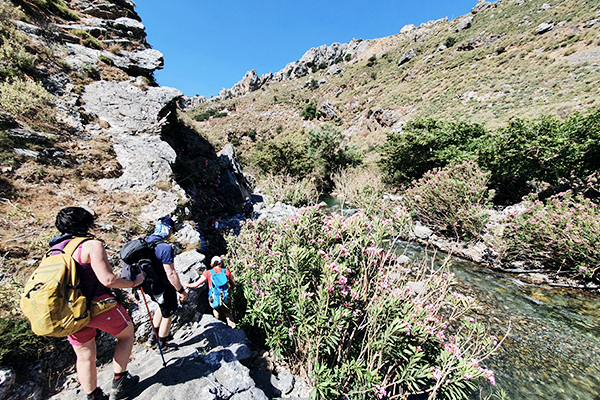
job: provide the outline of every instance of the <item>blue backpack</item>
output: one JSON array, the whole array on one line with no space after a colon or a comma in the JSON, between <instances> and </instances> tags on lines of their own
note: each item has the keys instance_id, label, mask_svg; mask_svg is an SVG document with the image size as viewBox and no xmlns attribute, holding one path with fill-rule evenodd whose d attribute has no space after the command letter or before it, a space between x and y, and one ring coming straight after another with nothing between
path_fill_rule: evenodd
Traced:
<instances>
[{"instance_id":1,"label":"blue backpack","mask_svg":"<svg viewBox=\"0 0 600 400\"><path fill-rule=\"evenodd\" d=\"M212 269L210 270L211 276L211 286L208 293L209 303L213 309L223 306L229 307L230 303L229 290L229 286L228 279L226 273L226 269L222 268L221 272L217 273Z\"/></svg>"}]
</instances>

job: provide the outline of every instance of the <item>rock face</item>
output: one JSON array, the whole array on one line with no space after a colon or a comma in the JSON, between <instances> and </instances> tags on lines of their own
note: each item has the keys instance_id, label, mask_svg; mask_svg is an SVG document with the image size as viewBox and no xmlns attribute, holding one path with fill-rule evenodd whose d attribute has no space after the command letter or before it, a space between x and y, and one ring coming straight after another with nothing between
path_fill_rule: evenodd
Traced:
<instances>
[{"instance_id":1,"label":"rock face","mask_svg":"<svg viewBox=\"0 0 600 400\"><path fill-rule=\"evenodd\" d=\"M225 197L227 199L235 204L243 204L245 197L252 195L252 190L248 181L244 175L240 164L234 149L232 145L226 145L218 155L218 163L221 168L219 190Z\"/></svg>"},{"instance_id":2,"label":"rock face","mask_svg":"<svg viewBox=\"0 0 600 400\"><path fill-rule=\"evenodd\" d=\"M290 397L307 399L309 389L307 385L291 376L287 371L280 371L276 377L267 370L251 370L243 365L253 358L253 354L248 346L249 342L243 331L230 328L210 315L198 313L194 322L178 330L175 334L172 342L178 344L177 349L165 354L166 366L163 366L159 353L155 350L149 350L139 346L135 347L128 368L129 372L140 377L139 385L131 392L130 398L141 400L159 399L174 400L193 398L210 400L231 399L265 400L270 398L257 385L252 376L262 377L263 384L266 379L286 391ZM73 400L86 397L75 381L77 377L73 374L66 377L63 391L50 399L56 400ZM108 393L113 375L112 366L108 364L100 368L98 378L98 385Z\"/></svg>"},{"instance_id":3,"label":"rock face","mask_svg":"<svg viewBox=\"0 0 600 400\"><path fill-rule=\"evenodd\" d=\"M259 89L266 83L270 81L281 81L301 78L309 74L310 68L324 65L328 68L334 65L348 55L353 58L361 54L369 48L370 42L366 40L358 40L354 39L348 43L334 43L330 46L324 45L308 50L298 61L287 64L285 68L275 73L266 74L259 78L255 70L247 72L244 78L230 89L224 89L219 93L219 98L224 99L241 96L245 94ZM331 74L339 73L339 70L335 70Z\"/></svg>"},{"instance_id":4,"label":"rock face","mask_svg":"<svg viewBox=\"0 0 600 400\"><path fill-rule=\"evenodd\" d=\"M134 135L145 133L156 135L160 133L168 114L175 110L175 103L184 94L177 89L165 87L149 87L143 90L129 82L97 81L87 86L82 94L83 108L88 114L95 115L101 120L107 122L110 126L109 130L111 134L122 135L120 134Z\"/></svg>"}]
</instances>

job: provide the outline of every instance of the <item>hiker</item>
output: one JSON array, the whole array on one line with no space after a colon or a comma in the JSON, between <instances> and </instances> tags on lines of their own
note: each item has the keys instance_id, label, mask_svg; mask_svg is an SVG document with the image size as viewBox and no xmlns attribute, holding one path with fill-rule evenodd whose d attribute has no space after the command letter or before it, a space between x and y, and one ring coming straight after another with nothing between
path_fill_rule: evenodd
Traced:
<instances>
[{"instance_id":1,"label":"hiker","mask_svg":"<svg viewBox=\"0 0 600 400\"><path fill-rule=\"evenodd\" d=\"M204 272L198 281L194 282L184 282L184 286L188 288L197 288L201 286L206 282L209 289L209 296L211 295L210 291L212 278L217 274L224 272L227 278L228 287L231 288L235 287L234 277L228 269L224 268L222 259L218 256L214 256L211 261L211 269ZM213 314L217 319L221 319L221 314L225 318L227 325L232 328L236 328L236 325L230 313L231 301L230 293L226 302L213 309Z\"/></svg>"},{"instance_id":2,"label":"hiker","mask_svg":"<svg viewBox=\"0 0 600 400\"><path fill-rule=\"evenodd\" d=\"M82 388L89 399L105 400L109 398L97 385L96 354L96 344L95 340L97 329L113 335L117 339L113 359L114 378L112 382L110 399L120 399L138 384L139 377L130 375L127 371L127 366L134 342L134 326L125 308L119 304L114 308L95 317L83 328L67 337L77 356L76 371ZM144 279L142 274L137 275L133 281L124 279L114 274L102 242L91 238L79 245L72 256L76 262L77 274L81 282L82 293L90 300L104 299L113 295L111 288L130 288L141 284ZM59 211L54 225L63 235L50 240L50 246L58 252L65 248L69 241L76 237L89 237L88 232L94 223L94 216L82 207L68 207Z\"/></svg>"},{"instance_id":3,"label":"hiker","mask_svg":"<svg viewBox=\"0 0 600 400\"><path fill-rule=\"evenodd\" d=\"M248 197L246 197L242 208L245 215L246 219L251 219L253 215L253 208L254 202Z\"/></svg>"},{"instance_id":4,"label":"hiker","mask_svg":"<svg viewBox=\"0 0 600 400\"><path fill-rule=\"evenodd\" d=\"M161 294L153 293L148 293L154 302L158 303L159 307L155 312L153 319L153 329L146 344L149 347L153 347L158 344L163 352L173 348L173 346L167 343L169 338L172 319L174 314L178 307L178 301L187 301L188 295L174 267L174 252L172 246L164 241L171 238L175 229L175 223L170 217L166 216L159 219L156 223L154 233L145 239L149 243L160 241L154 248L154 252L158 261L161 263L164 270L164 290ZM154 331L158 331L158 341L155 335Z\"/></svg>"}]
</instances>

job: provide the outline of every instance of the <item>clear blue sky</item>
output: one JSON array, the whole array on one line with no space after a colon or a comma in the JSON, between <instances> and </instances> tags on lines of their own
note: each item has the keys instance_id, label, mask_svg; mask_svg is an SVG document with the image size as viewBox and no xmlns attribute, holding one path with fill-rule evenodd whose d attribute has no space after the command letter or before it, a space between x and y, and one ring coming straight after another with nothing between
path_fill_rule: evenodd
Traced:
<instances>
[{"instance_id":1,"label":"clear blue sky","mask_svg":"<svg viewBox=\"0 0 600 400\"><path fill-rule=\"evenodd\" d=\"M394 35L406 24L418 25L426 21L447 17L451 20L469 13L478 0L346 0L262 1L224 0L216 1L194 0L136 0L136 10L146 28L147 40L151 46L164 54L165 65L163 70L155 71L155 77L161 86L175 87L189 96L197 94L204 96L217 95L222 88L229 88L242 79L246 72L254 68L259 75L281 70L286 64L297 60L311 48L326 44L350 42L353 38L371 39Z\"/></svg>"}]
</instances>

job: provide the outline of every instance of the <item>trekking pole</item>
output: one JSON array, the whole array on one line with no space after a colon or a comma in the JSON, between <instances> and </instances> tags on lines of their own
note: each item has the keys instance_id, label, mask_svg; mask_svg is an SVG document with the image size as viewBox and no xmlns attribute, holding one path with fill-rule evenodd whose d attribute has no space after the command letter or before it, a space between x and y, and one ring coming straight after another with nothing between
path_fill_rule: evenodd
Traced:
<instances>
[{"instance_id":1,"label":"trekking pole","mask_svg":"<svg viewBox=\"0 0 600 400\"><path fill-rule=\"evenodd\" d=\"M140 291L141 289L143 299L149 316L150 322L156 338L157 340L157 346L159 349L160 354L163 362L163 367L166 367L166 363L163 352L161 347L159 338L157 330L154 326L153 322L148 305L146 300L145 295L144 289L140 286Z\"/></svg>"}]
</instances>

